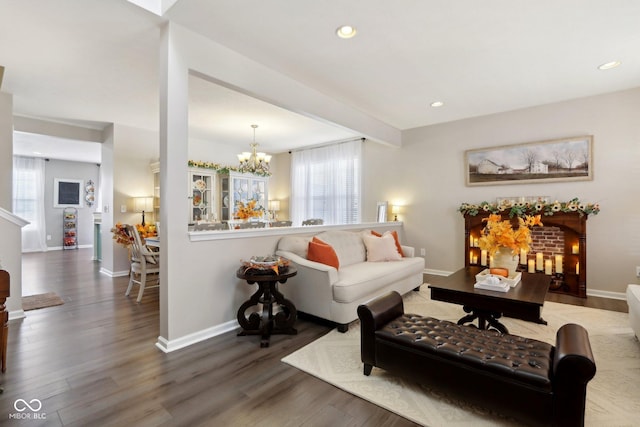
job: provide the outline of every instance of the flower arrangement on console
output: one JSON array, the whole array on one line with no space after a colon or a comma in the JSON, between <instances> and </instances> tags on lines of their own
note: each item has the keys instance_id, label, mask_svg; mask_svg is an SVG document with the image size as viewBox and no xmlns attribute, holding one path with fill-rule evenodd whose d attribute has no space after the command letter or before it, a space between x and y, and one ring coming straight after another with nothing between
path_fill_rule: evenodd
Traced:
<instances>
[{"instance_id":1,"label":"flower arrangement on console","mask_svg":"<svg viewBox=\"0 0 640 427\"><path fill-rule=\"evenodd\" d=\"M247 202L246 204L241 201L236 202L236 209L234 213L234 219L246 219L255 218L263 216L265 211L264 207L257 205L257 200L253 199Z\"/></svg>"},{"instance_id":2,"label":"flower arrangement on console","mask_svg":"<svg viewBox=\"0 0 640 427\"><path fill-rule=\"evenodd\" d=\"M528 251L530 250L531 236L531 228L534 226L542 226L541 215L518 217L519 228L513 229L511 220L503 220L500 214L492 214L482 221L486 221L486 225L482 232L482 236L478 240L479 246L482 250L486 250L491 257L502 247L511 249L513 255L517 255L521 249Z\"/></svg>"}]
</instances>

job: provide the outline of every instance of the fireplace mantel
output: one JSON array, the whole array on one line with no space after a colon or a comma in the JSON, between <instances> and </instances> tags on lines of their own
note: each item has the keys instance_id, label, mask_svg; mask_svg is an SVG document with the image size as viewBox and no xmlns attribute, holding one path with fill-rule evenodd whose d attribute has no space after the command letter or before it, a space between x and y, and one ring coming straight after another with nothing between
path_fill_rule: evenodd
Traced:
<instances>
[{"instance_id":1,"label":"fireplace mantel","mask_svg":"<svg viewBox=\"0 0 640 427\"><path fill-rule=\"evenodd\" d=\"M552 215L541 215L542 224L546 227L558 227L564 234L563 269L563 274L554 274L550 291L586 298L587 256L586 223L588 216L579 212L556 212ZM464 212L465 228L465 267L476 265L470 257L481 250L471 245L472 239L480 237L485 223L482 221L492 213L480 211L475 216ZM502 219L511 219L517 228L517 217L510 218L508 212L501 213ZM551 254L545 254L545 257L550 258ZM521 264L521 269L527 266ZM478 261L481 256L477 255Z\"/></svg>"}]
</instances>

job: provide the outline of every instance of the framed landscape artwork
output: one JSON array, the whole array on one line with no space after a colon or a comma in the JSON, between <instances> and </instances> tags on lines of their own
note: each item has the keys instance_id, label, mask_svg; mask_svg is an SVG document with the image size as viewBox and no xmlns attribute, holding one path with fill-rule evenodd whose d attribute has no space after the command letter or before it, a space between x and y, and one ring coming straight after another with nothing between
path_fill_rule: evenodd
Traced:
<instances>
[{"instance_id":1,"label":"framed landscape artwork","mask_svg":"<svg viewBox=\"0 0 640 427\"><path fill-rule=\"evenodd\" d=\"M509 184L538 183L560 181L593 180L593 135L568 138L494 147L481 149L467 150L465 155L466 185L471 186Z\"/></svg>"}]
</instances>

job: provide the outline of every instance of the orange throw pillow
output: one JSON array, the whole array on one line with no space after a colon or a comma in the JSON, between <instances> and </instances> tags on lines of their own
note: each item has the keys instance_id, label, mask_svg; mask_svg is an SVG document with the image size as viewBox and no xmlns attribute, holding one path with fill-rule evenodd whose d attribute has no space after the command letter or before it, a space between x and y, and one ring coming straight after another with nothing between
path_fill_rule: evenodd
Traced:
<instances>
[{"instance_id":1,"label":"orange throw pillow","mask_svg":"<svg viewBox=\"0 0 640 427\"><path fill-rule=\"evenodd\" d=\"M395 244L399 254L402 256L400 257L405 257L404 253L403 252L402 247L399 241L399 238L397 233L394 229L393 231L388 231L384 233L390 233L393 237L395 241ZM374 236L378 237L382 237L382 234L379 233L373 230L371 232Z\"/></svg>"},{"instance_id":2,"label":"orange throw pillow","mask_svg":"<svg viewBox=\"0 0 640 427\"><path fill-rule=\"evenodd\" d=\"M309 242L307 260L313 261L325 264L336 268L337 270L339 267L339 260L335 251L332 246L321 240L315 237Z\"/></svg>"}]
</instances>

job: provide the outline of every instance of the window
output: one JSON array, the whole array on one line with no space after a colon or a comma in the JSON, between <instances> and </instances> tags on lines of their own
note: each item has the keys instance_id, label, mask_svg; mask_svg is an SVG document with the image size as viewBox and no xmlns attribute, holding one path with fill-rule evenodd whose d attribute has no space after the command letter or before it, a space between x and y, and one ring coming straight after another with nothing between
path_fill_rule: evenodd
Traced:
<instances>
[{"instance_id":1,"label":"window","mask_svg":"<svg viewBox=\"0 0 640 427\"><path fill-rule=\"evenodd\" d=\"M294 224L300 224L303 220L313 218L322 218L325 224L345 224L361 222L361 158L362 144L361 140L357 140L323 147L299 151L292 153L292 164L291 181L292 195L291 218Z\"/></svg>"},{"instance_id":2,"label":"window","mask_svg":"<svg viewBox=\"0 0 640 427\"><path fill-rule=\"evenodd\" d=\"M13 213L29 222L29 224L22 228L22 252L42 251L46 251L45 228L44 197L44 182L45 172L44 159L40 158L30 158L14 156L13 167Z\"/></svg>"}]
</instances>

